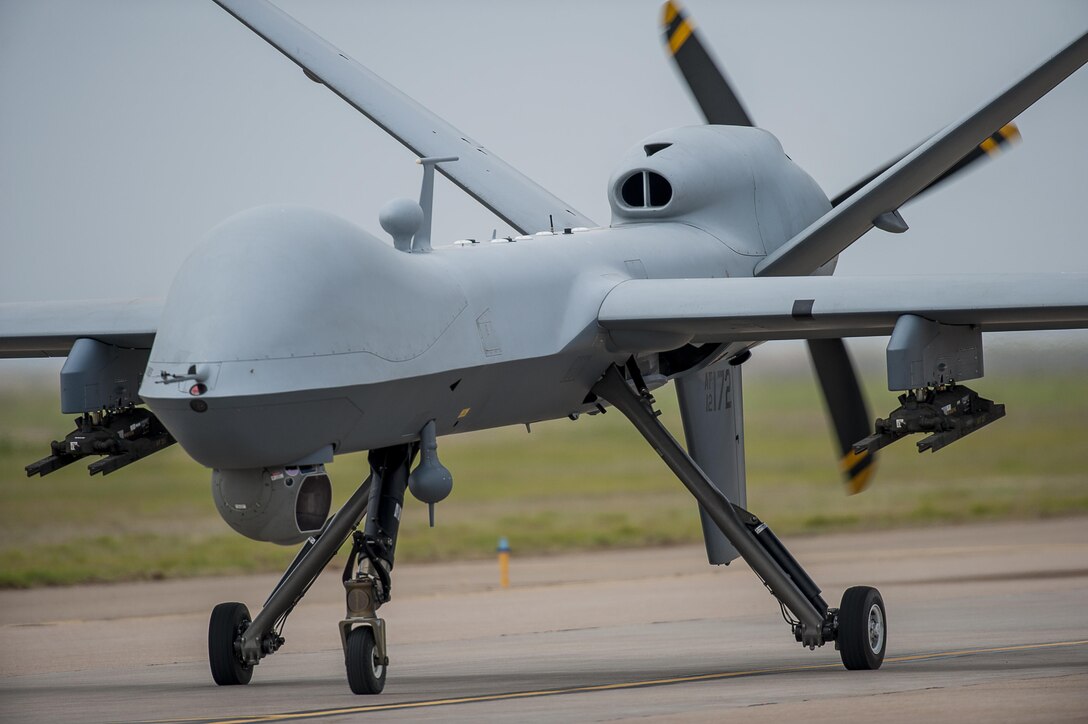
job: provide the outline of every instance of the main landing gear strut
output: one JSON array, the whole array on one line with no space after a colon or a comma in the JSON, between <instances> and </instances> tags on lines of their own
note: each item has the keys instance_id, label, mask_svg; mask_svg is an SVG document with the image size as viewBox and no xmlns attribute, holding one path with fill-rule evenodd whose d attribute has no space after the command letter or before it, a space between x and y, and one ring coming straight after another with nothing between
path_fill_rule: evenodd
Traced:
<instances>
[{"instance_id":1,"label":"main landing gear strut","mask_svg":"<svg viewBox=\"0 0 1088 724\"><path fill-rule=\"evenodd\" d=\"M878 669L883 661L887 638L886 612L879 591L868 587L856 587L846 590L839 609L829 608L817 586L765 523L747 511L732 504L702 471L658 419L659 413L653 409L653 398L637 379L638 392L634 391L616 366L611 366L592 391L610 403L630 420L707 512L718 527L779 602L798 642L811 649L833 640L847 669Z\"/></svg>"},{"instance_id":2,"label":"main landing gear strut","mask_svg":"<svg viewBox=\"0 0 1088 724\"><path fill-rule=\"evenodd\" d=\"M390 600L394 553L411 463L418 449L413 442L370 452L371 474L317 535L306 542L257 615L251 619L246 605L235 602L218 604L212 612L209 627L209 659L213 678L218 685L248 684L259 661L278 650L285 642L282 633L285 620L350 534L353 546L343 578L346 593L347 617L339 623L348 681L354 694L377 694L383 690L389 663L384 621L376 615L377 609ZM364 531L356 530L366 514Z\"/></svg>"}]
</instances>

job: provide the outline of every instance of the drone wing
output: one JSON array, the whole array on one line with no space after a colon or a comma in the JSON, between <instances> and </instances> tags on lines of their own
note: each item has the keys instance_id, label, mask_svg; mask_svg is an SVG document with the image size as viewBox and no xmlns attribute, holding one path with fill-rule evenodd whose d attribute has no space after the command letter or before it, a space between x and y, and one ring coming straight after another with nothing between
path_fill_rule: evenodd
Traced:
<instances>
[{"instance_id":1,"label":"drone wing","mask_svg":"<svg viewBox=\"0 0 1088 724\"><path fill-rule=\"evenodd\" d=\"M756 268L756 274L762 276L807 275L840 253L870 229L878 218L896 209L932 184L989 137L1003 128L1015 117L1088 61L1088 32L998 96L967 117L936 134L764 259Z\"/></svg>"},{"instance_id":2,"label":"drone wing","mask_svg":"<svg viewBox=\"0 0 1088 724\"><path fill-rule=\"evenodd\" d=\"M910 314L946 324L979 326L982 331L1088 328L1088 274L947 275L919 276L630 280L617 285L605 298L597 318L619 347L635 353L644 339L649 349L664 336L694 343L791 339L813 339L890 334L900 316Z\"/></svg>"},{"instance_id":3,"label":"drone wing","mask_svg":"<svg viewBox=\"0 0 1088 724\"><path fill-rule=\"evenodd\" d=\"M575 210L463 133L386 82L278 8L261 0L215 0L224 9L302 68L308 77L323 84L420 157L458 157L459 161L440 164L437 169L455 184L521 233L532 233L554 227L596 227L596 223Z\"/></svg>"},{"instance_id":4,"label":"drone wing","mask_svg":"<svg viewBox=\"0 0 1088 724\"><path fill-rule=\"evenodd\" d=\"M77 339L89 338L124 348L148 349L152 346L162 308L162 300L137 299L122 301L99 301L8 303L0 304L0 358L39 357L65 357Z\"/></svg>"}]
</instances>

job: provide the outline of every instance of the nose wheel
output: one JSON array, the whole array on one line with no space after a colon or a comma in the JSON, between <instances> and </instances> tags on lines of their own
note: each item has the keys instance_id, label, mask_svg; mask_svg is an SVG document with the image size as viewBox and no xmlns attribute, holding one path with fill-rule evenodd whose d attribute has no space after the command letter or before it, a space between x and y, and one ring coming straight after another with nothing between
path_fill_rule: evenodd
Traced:
<instances>
[{"instance_id":1,"label":"nose wheel","mask_svg":"<svg viewBox=\"0 0 1088 724\"><path fill-rule=\"evenodd\" d=\"M371 695L381 693L384 688L387 672L385 657L380 655L372 629L368 627L360 627L352 630L348 636L345 657L347 679L352 692L358 695Z\"/></svg>"},{"instance_id":2,"label":"nose wheel","mask_svg":"<svg viewBox=\"0 0 1088 724\"><path fill-rule=\"evenodd\" d=\"M848 670L874 670L880 668L885 655L887 638L887 618L882 597L875 588L860 586L846 589L837 615L838 621L837 644L843 664Z\"/></svg>"}]
</instances>

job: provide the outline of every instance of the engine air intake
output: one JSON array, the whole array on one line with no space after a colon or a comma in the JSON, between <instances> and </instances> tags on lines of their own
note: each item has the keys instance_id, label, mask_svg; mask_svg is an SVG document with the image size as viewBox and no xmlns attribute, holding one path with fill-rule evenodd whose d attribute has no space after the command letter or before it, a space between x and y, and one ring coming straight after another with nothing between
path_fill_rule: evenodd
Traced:
<instances>
[{"instance_id":1,"label":"engine air intake","mask_svg":"<svg viewBox=\"0 0 1088 724\"><path fill-rule=\"evenodd\" d=\"M672 200L672 186L664 176L652 171L639 171L627 177L621 185L619 196L623 203L632 208L645 208L652 209L665 207Z\"/></svg>"}]
</instances>

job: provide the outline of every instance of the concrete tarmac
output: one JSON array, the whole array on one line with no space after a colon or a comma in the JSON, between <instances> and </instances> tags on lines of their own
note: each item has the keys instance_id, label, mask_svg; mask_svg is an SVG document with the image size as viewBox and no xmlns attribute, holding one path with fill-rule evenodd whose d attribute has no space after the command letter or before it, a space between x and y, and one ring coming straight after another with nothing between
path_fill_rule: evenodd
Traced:
<instances>
[{"instance_id":1,"label":"concrete tarmac","mask_svg":"<svg viewBox=\"0 0 1088 724\"><path fill-rule=\"evenodd\" d=\"M741 561L722 569L707 566L701 548L689 547L512 560L512 588L500 590L494 561L396 567L393 601L381 610L388 620L392 662L386 691L378 697L354 697L347 687L336 624L344 610L338 571L327 571L287 622L285 648L259 665L248 687L215 687L206 662L207 617L214 604L239 599L256 609L276 580L275 575L0 592L0 721L330 721L363 718L421 721L715 721L743 717L746 722L976 720L995 722L1088 720L1088 518L790 538L787 542L833 604L851 584L879 587L889 610L889 647L885 666L877 672L847 672L832 645L810 652L795 643L773 600Z\"/></svg>"}]
</instances>

